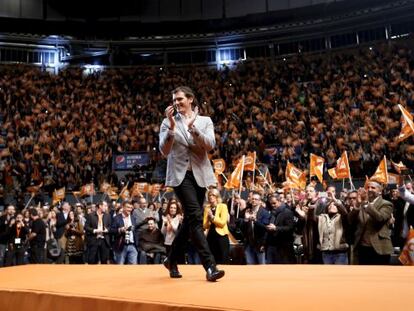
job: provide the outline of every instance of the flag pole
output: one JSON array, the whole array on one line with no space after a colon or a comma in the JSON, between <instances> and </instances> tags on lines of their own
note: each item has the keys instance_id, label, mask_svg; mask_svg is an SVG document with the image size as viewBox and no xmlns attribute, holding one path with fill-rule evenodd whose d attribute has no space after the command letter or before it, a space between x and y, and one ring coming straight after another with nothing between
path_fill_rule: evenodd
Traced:
<instances>
[{"instance_id":1,"label":"flag pole","mask_svg":"<svg viewBox=\"0 0 414 311\"><path fill-rule=\"evenodd\" d=\"M242 160L242 164L240 178L239 194L240 195L241 195L242 187L243 175L244 171L245 159L245 155L243 155Z\"/></svg>"},{"instance_id":2,"label":"flag pole","mask_svg":"<svg viewBox=\"0 0 414 311\"><path fill-rule=\"evenodd\" d=\"M92 190L90 195L91 205L93 204L93 193L95 189L94 190L94 185L93 178L91 182L92 186Z\"/></svg>"},{"instance_id":3,"label":"flag pole","mask_svg":"<svg viewBox=\"0 0 414 311\"><path fill-rule=\"evenodd\" d=\"M253 172L253 176L252 180L253 184L253 188L254 190L255 182L255 178L256 162L256 152L255 150L253 154L254 154Z\"/></svg>"},{"instance_id":4,"label":"flag pole","mask_svg":"<svg viewBox=\"0 0 414 311\"><path fill-rule=\"evenodd\" d=\"M273 191L273 189L272 185L268 182L266 178L260 170L261 169L257 169L259 173L264 179L266 184L270 187L271 191ZM271 173L269 172L268 172L269 174ZM268 168L267 169L268 171Z\"/></svg>"},{"instance_id":5,"label":"flag pole","mask_svg":"<svg viewBox=\"0 0 414 311\"><path fill-rule=\"evenodd\" d=\"M32 192L31 197L26 204L24 208L25 209L26 209L35 196L34 192L33 194Z\"/></svg>"}]
</instances>

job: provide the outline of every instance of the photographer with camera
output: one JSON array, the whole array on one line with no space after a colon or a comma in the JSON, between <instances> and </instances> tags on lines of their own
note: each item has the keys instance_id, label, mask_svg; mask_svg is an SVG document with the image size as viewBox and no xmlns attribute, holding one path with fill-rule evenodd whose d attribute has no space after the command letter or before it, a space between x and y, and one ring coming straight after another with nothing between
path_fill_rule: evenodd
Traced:
<instances>
[{"instance_id":1,"label":"photographer with camera","mask_svg":"<svg viewBox=\"0 0 414 311\"><path fill-rule=\"evenodd\" d=\"M112 222L110 232L114 235L115 239L113 247L115 262L122 265L125 264L137 264L138 252L137 250L138 246L138 236L136 220L131 214L133 207L131 201L124 201L122 204L122 212L116 215Z\"/></svg>"}]
</instances>

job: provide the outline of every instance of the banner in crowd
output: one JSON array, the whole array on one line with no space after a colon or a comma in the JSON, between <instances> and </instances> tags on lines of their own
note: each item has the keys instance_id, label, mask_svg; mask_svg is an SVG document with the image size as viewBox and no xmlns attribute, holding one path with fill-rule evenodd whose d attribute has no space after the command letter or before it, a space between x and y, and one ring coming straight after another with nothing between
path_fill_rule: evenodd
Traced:
<instances>
[{"instance_id":1,"label":"banner in crowd","mask_svg":"<svg viewBox=\"0 0 414 311\"><path fill-rule=\"evenodd\" d=\"M247 171L255 171L256 163L256 152L248 152L246 156L245 155L244 166L244 170Z\"/></svg>"},{"instance_id":2,"label":"banner in crowd","mask_svg":"<svg viewBox=\"0 0 414 311\"><path fill-rule=\"evenodd\" d=\"M212 160L213 164L214 172L216 176L223 174L226 168L226 164L224 160L225 159L216 159Z\"/></svg>"},{"instance_id":3,"label":"banner in crowd","mask_svg":"<svg viewBox=\"0 0 414 311\"><path fill-rule=\"evenodd\" d=\"M65 187L61 188L56 190L54 190L52 200L52 205L54 205L58 203L64 199L65 197Z\"/></svg>"},{"instance_id":4,"label":"banner in crowd","mask_svg":"<svg viewBox=\"0 0 414 311\"><path fill-rule=\"evenodd\" d=\"M344 151L341 156L337 161L337 164L335 168L332 168L328 170L329 175L334 179L340 179L351 178L349 163L348 158L347 151Z\"/></svg>"},{"instance_id":5,"label":"banner in crowd","mask_svg":"<svg viewBox=\"0 0 414 311\"><path fill-rule=\"evenodd\" d=\"M244 160L245 156L242 157L242 158L238 163L235 169L232 173L231 175L224 186L227 189L237 189L240 187L244 169Z\"/></svg>"},{"instance_id":6,"label":"banner in crowd","mask_svg":"<svg viewBox=\"0 0 414 311\"><path fill-rule=\"evenodd\" d=\"M406 139L414 134L414 126L413 117L403 106L399 104L398 106L400 109L402 114L401 121L402 124L401 131L397 139L400 142Z\"/></svg>"},{"instance_id":7,"label":"banner in crowd","mask_svg":"<svg viewBox=\"0 0 414 311\"><path fill-rule=\"evenodd\" d=\"M95 192L94 183L90 183L82 186L80 190L80 197L87 196L95 195Z\"/></svg>"},{"instance_id":8,"label":"banner in crowd","mask_svg":"<svg viewBox=\"0 0 414 311\"><path fill-rule=\"evenodd\" d=\"M408 169L402 162L401 160L399 163L396 163L391 160L391 163L396 171L397 171L398 174L401 174L401 172Z\"/></svg>"},{"instance_id":9,"label":"banner in crowd","mask_svg":"<svg viewBox=\"0 0 414 311\"><path fill-rule=\"evenodd\" d=\"M150 161L148 153L123 153L125 154L114 155L113 157L113 161L112 166L113 170L133 170L135 166L144 166L148 165Z\"/></svg>"},{"instance_id":10,"label":"banner in crowd","mask_svg":"<svg viewBox=\"0 0 414 311\"><path fill-rule=\"evenodd\" d=\"M406 243L399 257L400 262L404 265L414 265L414 229L410 228Z\"/></svg>"},{"instance_id":11,"label":"banner in crowd","mask_svg":"<svg viewBox=\"0 0 414 311\"><path fill-rule=\"evenodd\" d=\"M306 187L306 176L305 172L302 171L289 162L287 162L287 164L285 174L286 180L286 184L289 188L298 189L305 189Z\"/></svg>"},{"instance_id":12,"label":"banner in crowd","mask_svg":"<svg viewBox=\"0 0 414 311\"><path fill-rule=\"evenodd\" d=\"M310 177L315 176L317 176L318 180L322 183L323 183L323 168L325 160L323 158L312 153L311 152L310 159Z\"/></svg>"},{"instance_id":13,"label":"banner in crowd","mask_svg":"<svg viewBox=\"0 0 414 311\"><path fill-rule=\"evenodd\" d=\"M372 181L376 181L380 183L387 184L388 184L388 173L386 156L385 155L383 159L380 163L376 171L372 177L369 179Z\"/></svg>"}]
</instances>

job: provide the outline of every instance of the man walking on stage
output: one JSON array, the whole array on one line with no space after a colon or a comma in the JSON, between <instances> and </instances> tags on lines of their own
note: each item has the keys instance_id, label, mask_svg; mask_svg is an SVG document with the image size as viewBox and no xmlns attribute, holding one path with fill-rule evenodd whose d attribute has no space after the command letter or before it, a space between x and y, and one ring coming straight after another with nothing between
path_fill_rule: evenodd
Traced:
<instances>
[{"instance_id":1,"label":"man walking on stage","mask_svg":"<svg viewBox=\"0 0 414 311\"><path fill-rule=\"evenodd\" d=\"M183 86L177 88L172 92L173 98L173 104L167 107L165 111L166 117L161 124L160 133L160 152L167 157L167 171L165 185L173 188L184 209L184 219L181 227L171 247L171 250L163 265L168 269L171 278L182 278L177 267L177 261L190 234L193 243L197 250L206 273L206 280L213 282L224 276L224 271L217 269L215 260L209 248L202 226L203 216L203 205L205 197L206 188L217 183L207 153L215 147L215 140L214 127L210 117L198 116L197 101L193 92L189 87Z\"/></svg>"}]
</instances>

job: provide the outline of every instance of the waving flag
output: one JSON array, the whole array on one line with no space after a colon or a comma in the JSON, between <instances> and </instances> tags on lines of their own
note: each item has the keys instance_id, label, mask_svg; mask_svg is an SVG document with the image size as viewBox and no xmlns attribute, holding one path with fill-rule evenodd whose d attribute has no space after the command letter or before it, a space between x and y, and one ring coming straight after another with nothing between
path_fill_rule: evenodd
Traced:
<instances>
[{"instance_id":1,"label":"waving flag","mask_svg":"<svg viewBox=\"0 0 414 311\"><path fill-rule=\"evenodd\" d=\"M376 181L380 183L387 184L388 182L388 177L387 162L386 157L385 155L383 159L380 163L376 171L372 177L369 179L372 181Z\"/></svg>"},{"instance_id":2,"label":"waving flag","mask_svg":"<svg viewBox=\"0 0 414 311\"><path fill-rule=\"evenodd\" d=\"M414 128L413 117L403 106L399 104L398 107L400 108L402 115L401 122L402 124L401 131L397 139L400 142L406 139L414 134Z\"/></svg>"},{"instance_id":3,"label":"waving flag","mask_svg":"<svg viewBox=\"0 0 414 311\"><path fill-rule=\"evenodd\" d=\"M315 176L317 176L318 180L322 183L323 183L323 168L325 160L323 158L312 153L311 152L310 161L310 177Z\"/></svg>"}]
</instances>

